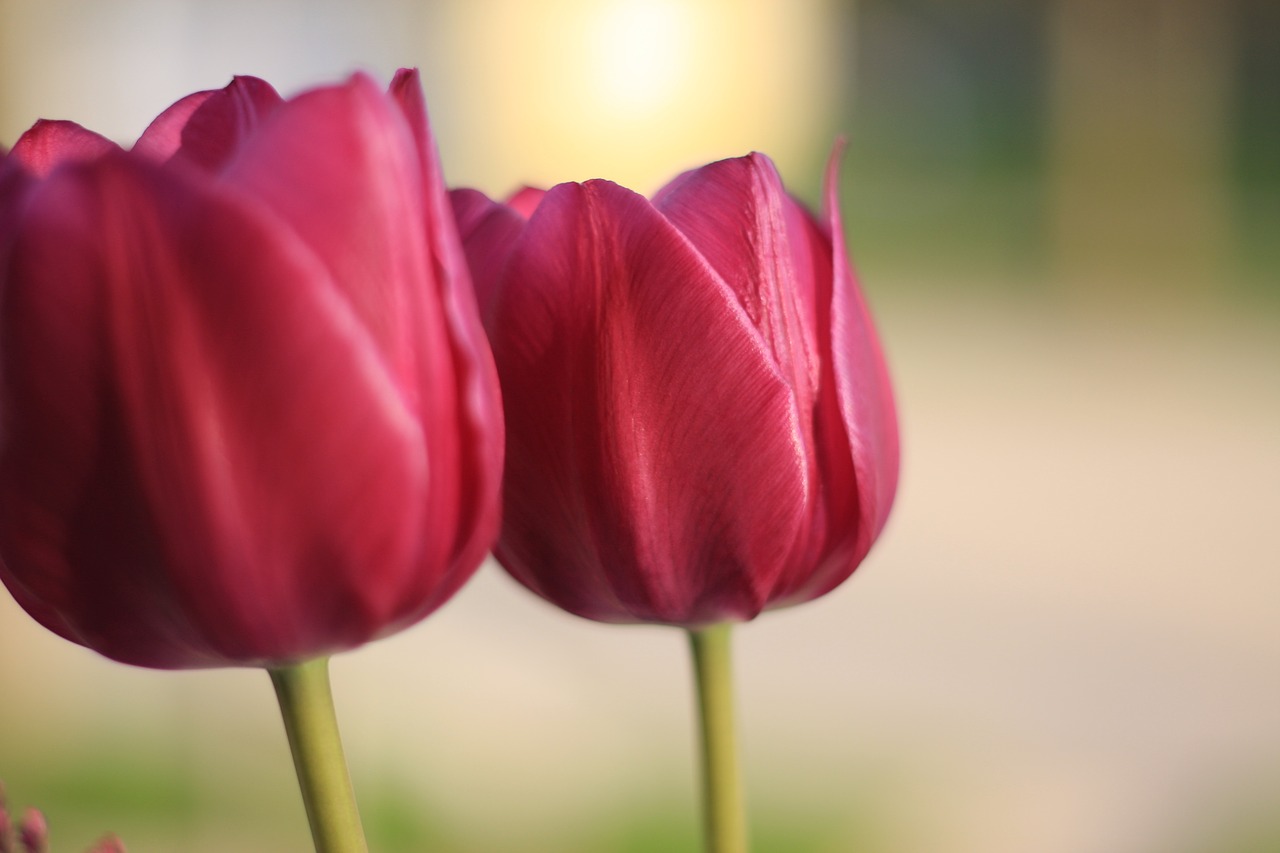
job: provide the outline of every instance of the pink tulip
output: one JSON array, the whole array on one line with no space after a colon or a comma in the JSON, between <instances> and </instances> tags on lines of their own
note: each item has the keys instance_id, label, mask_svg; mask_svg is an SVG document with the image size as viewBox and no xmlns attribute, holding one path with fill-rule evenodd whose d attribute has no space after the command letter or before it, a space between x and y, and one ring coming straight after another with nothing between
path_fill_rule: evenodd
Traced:
<instances>
[{"instance_id":1,"label":"pink tulip","mask_svg":"<svg viewBox=\"0 0 1280 853\"><path fill-rule=\"evenodd\" d=\"M123 662L162 668L289 664L353 647L415 623L448 599L472 575L496 535L503 431L496 381L431 136L416 72L401 71L386 94L364 75L284 101L263 80L241 77L222 90L190 94L158 117L129 152L70 122L39 122L25 134L0 165L0 407L0 577L27 612L54 632Z\"/></svg>"},{"instance_id":2,"label":"pink tulip","mask_svg":"<svg viewBox=\"0 0 1280 853\"><path fill-rule=\"evenodd\" d=\"M837 156L827 172L825 219L817 220L787 194L770 159L756 153L687 172L649 200L607 181L561 184L539 199L526 193L503 206L471 190L454 191L453 199L503 386L508 441L503 528L495 554L507 570L530 589L568 611L601 621L662 623L691 627L752 618L765 609L814 599L843 582L863 560L885 523L897 486L899 448L894 402L876 331L847 259L837 203Z\"/></svg>"}]
</instances>

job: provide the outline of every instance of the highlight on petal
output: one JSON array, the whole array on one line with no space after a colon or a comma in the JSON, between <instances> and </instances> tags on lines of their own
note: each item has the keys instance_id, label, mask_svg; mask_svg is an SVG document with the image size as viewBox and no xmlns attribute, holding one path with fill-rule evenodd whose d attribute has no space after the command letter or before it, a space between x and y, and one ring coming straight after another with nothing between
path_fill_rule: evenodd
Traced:
<instances>
[{"instance_id":1,"label":"highlight on petal","mask_svg":"<svg viewBox=\"0 0 1280 853\"><path fill-rule=\"evenodd\" d=\"M608 621L655 621L679 624L706 623L760 612L774 578L781 572L806 519L806 474L792 394L729 288L681 234L642 197L605 181L560 185L545 196L515 248L494 320L494 345L507 411L508 454L500 561L519 580L571 612ZM746 430L724 428L739 421L753 424Z\"/></svg>"},{"instance_id":2,"label":"highlight on petal","mask_svg":"<svg viewBox=\"0 0 1280 853\"><path fill-rule=\"evenodd\" d=\"M175 160L208 172L216 172L228 163L244 143L283 101L275 89L263 80L249 76L236 76L225 88L194 93L179 100L154 119L135 144L132 150L160 162Z\"/></svg>"},{"instance_id":3,"label":"highlight on petal","mask_svg":"<svg viewBox=\"0 0 1280 853\"><path fill-rule=\"evenodd\" d=\"M45 177L62 163L91 160L118 148L116 144L98 134L70 121L40 119L18 139L9 155L37 177Z\"/></svg>"}]
</instances>

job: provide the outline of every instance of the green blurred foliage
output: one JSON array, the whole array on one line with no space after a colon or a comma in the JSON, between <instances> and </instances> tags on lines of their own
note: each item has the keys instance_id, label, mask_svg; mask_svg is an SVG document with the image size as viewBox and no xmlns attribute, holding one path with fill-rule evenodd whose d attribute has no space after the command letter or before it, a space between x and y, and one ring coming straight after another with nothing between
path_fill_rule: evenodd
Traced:
<instances>
[{"instance_id":1,"label":"green blurred foliage","mask_svg":"<svg viewBox=\"0 0 1280 853\"><path fill-rule=\"evenodd\" d=\"M846 225L856 259L872 291L886 278L925 287L990 285L1027 290L1043 289L1054 274L1055 4L992 0L952 3L941 0L859 0L851 5L858 35L845 72L855 82L837 123L851 135L844 175ZM1226 200L1226 256L1208 289L1229 297L1280 299L1280 42L1280 5L1268 0L1235 0L1217 8L1226 31L1217 58L1225 68L1222 150L1217 153L1217 186ZM1160 26L1158 5L1146 4L1150 27ZM1134 165L1120 154L1112 166L1121 172ZM1133 263L1141 268L1146 247L1135 245ZM1173 171L1166 180L1175 184L1195 177ZM1171 152L1178 147L1169 133L1163 135ZM1177 212L1163 211L1178 228ZM1149 151L1154 160L1167 152ZM1170 85L1195 85L1191 79Z\"/></svg>"},{"instance_id":2,"label":"green blurred foliage","mask_svg":"<svg viewBox=\"0 0 1280 853\"><path fill-rule=\"evenodd\" d=\"M1045 258L1046 6L1008 2L953 4L925 0L873 1L857 3L856 89L843 123L852 130L845 176L846 224L857 260L871 282L886 274L941 282L954 275L1026 282L1038 279Z\"/></svg>"},{"instance_id":3,"label":"green blurred foliage","mask_svg":"<svg viewBox=\"0 0 1280 853\"><path fill-rule=\"evenodd\" d=\"M1235 46L1235 85L1231 107L1233 130L1231 136L1230 183L1232 191L1233 232L1237 235L1238 260L1245 285L1280 299L1280 5L1268 0L1253 0L1240 5L1232 35Z\"/></svg>"},{"instance_id":4,"label":"green blurred foliage","mask_svg":"<svg viewBox=\"0 0 1280 853\"><path fill-rule=\"evenodd\" d=\"M198 853L231 849L301 851L308 849L306 822L295 791L256 779L200 778L172 756L99 746L90 750L65 753L50 761L16 762L8 766L10 803L17 809L36 804L50 820L54 853L82 850L109 831L120 835L130 850L158 853ZM358 792L370 850L382 853L491 853L495 850L527 853L700 853L702 845L696 805L639 789L620 810L577 816L571 825L542 825L512 839L520 827L500 814L484 826L464 826L434 811L422 795L389 772L365 779ZM867 802L836 801L834 797L801 810L783 811L765 801L753 810L751 832L754 853L831 853L856 849L861 853L886 852L884 826Z\"/></svg>"}]
</instances>

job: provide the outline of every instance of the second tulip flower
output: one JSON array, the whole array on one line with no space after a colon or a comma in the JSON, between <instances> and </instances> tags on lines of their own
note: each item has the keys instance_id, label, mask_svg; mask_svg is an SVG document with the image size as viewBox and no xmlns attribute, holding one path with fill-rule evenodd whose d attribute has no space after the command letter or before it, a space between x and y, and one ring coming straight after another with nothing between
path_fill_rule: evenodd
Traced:
<instances>
[{"instance_id":1,"label":"second tulip flower","mask_svg":"<svg viewBox=\"0 0 1280 853\"><path fill-rule=\"evenodd\" d=\"M753 618L764 609L806 601L832 590L855 570L884 526L898 483L898 431L891 388L876 331L846 256L837 201L836 156L827 173L825 218L817 219L787 194L771 160L756 153L687 172L649 199L604 180L559 185L548 192L525 191L503 206L467 189L452 195L503 388L508 440L503 529L495 555L509 572L530 589L568 611L601 621L662 623L692 628Z\"/></svg>"}]
</instances>

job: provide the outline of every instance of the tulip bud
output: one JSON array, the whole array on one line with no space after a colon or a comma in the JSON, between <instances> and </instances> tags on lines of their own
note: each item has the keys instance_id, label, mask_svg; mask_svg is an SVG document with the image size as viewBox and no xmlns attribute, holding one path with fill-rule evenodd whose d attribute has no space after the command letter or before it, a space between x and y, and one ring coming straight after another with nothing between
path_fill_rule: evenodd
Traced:
<instances>
[{"instance_id":1,"label":"tulip bud","mask_svg":"<svg viewBox=\"0 0 1280 853\"><path fill-rule=\"evenodd\" d=\"M48 853L49 845L49 830L46 818L40 810L29 806L16 830L8 811L4 785L0 782L0 853L18 853L20 843L23 853ZM126 853L126 849L120 838L113 834L108 834L99 840L87 853Z\"/></svg>"},{"instance_id":2,"label":"tulip bud","mask_svg":"<svg viewBox=\"0 0 1280 853\"><path fill-rule=\"evenodd\" d=\"M649 200L607 181L563 184L538 197L498 205L470 190L452 195L503 387L508 440L503 527L495 554L510 574L541 596L574 613L602 621L663 623L691 627L752 618L764 609L805 601L830 591L854 572L885 524L898 482L898 434L893 397L875 329L847 259L837 203L837 151L827 173L825 219L816 219L786 193L772 161L760 154L717 162L680 176Z\"/></svg>"},{"instance_id":3,"label":"tulip bud","mask_svg":"<svg viewBox=\"0 0 1280 853\"><path fill-rule=\"evenodd\" d=\"M69 122L39 122L0 163L0 577L29 614L56 633L120 661L159 668L285 664L327 655L405 628L446 601L476 569L496 534L503 431L496 380L429 129L416 72L402 71L385 93L364 75L284 101L266 82L241 76L224 89L187 96L156 119L129 152Z\"/></svg>"},{"instance_id":4,"label":"tulip bud","mask_svg":"<svg viewBox=\"0 0 1280 853\"><path fill-rule=\"evenodd\" d=\"M43 813L32 807L28 807L19 828L18 834L25 853L48 853L48 825Z\"/></svg>"},{"instance_id":5,"label":"tulip bud","mask_svg":"<svg viewBox=\"0 0 1280 853\"><path fill-rule=\"evenodd\" d=\"M5 789L2 782L0 784L0 853L13 853L15 848L14 827L8 808Z\"/></svg>"}]
</instances>

